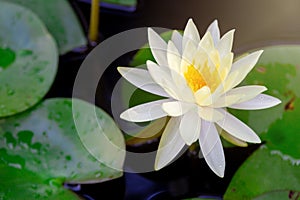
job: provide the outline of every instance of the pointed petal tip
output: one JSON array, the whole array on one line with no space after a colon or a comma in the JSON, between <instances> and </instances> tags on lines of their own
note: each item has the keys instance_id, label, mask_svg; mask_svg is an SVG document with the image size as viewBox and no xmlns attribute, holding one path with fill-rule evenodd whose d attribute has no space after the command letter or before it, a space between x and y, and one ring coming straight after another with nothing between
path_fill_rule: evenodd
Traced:
<instances>
[{"instance_id":1,"label":"pointed petal tip","mask_svg":"<svg viewBox=\"0 0 300 200\"><path fill-rule=\"evenodd\" d=\"M220 178L224 178L224 170L222 173L218 174L217 174Z\"/></svg>"},{"instance_id":2,"label":"pointed petal tip","mask_svg":"<svg viewBox=\"0 0 300 200\"><path fill-rule=\"evenodd\" d=\"M216 19L214 19L211 24L216 24L214 25L218 26L218 20Z\"/></svg>"},{"instance_id":3,"label":"pointed petal tip","mask_svg":"<svg viewBox=\"0 0 300 200\"><path fill-rule=\"evenodd\" d=\"M274 106L281 104L282 102L280 99L276 98L274 102Z\"/></svg>"},{"instance_id":4,"label":"pointed petal tip","mask_svg":"<svg viewBox=\"0 0 300 200\"><path fill-rule=\"evenodd\" d=\"M148 34L148 35L156 32L151 28L149 26L147 30Z\"/></svg>"},{"instance_id":5,"label":"pointed petal tip","mask_svg":"<svg viewBox=\"0 0 300 200\"><path fill-rule=\"evenodd\" d=\"M211 166L210 167L213 172L218 176L221 178L223 178L225 173L225 162L224 165L216 166L216 168L215 168Z\"/></svg>"},{"instance_id":6,"label":"pointed petal tip","mask_svg":"<svg viewBox=\"0 0 300 200\"><path fill-rule=\"evenodd\" d=\"M255 136L250 140L249 140L246 142L257 144L261 143L261 138L260 140L259 136L255 135L256 136L252 135Z\"/></svg>"},{"instance_id":7,"label":"pointed petal tip","mask_svg":"<svg viewBox=\"0 0 300 200\"><path fill-rule=\"evenodd\" d=\"M159 165L155 160L154 170L156 171L160 171L158 170L162 169L163 166Z\"/></svg>"},{"instance_id":8,"label":"pointed petal tip","mask_svg":"<svg viewBox=\"0 0 300 200\"><path fill-rule=\"evenodd\" d=\"M260 55L265 51L263 50L259 50L255 52L254 53L258 55L258 57L262 56Z\"/></svg>"},{"instance_id":9,"label":"pointed petal tip","mask_svg":"<svg viewBox=\"0 0 300 200\"><path fill-rule=\"evenodd\" d=\"M117 66L117 70L121 75L127 71L127 67L123 67L119 66L118 68Z\"/></svg>"},{"instance_id":10,"label":"pointed petal tip","mask_svg":"<svg viewBox=\"0 0 300 200\"><path fill-rule=\"evenodd\" d=\"M129 116L127 112L125 111L120 114L120 118L127 121L131 121L129 120Z\"/></svg>"},{"instance_id":11,"label":"pointed petal tip","mask_svg":"<svg viewBox=\"0 0 300 200\"><path fill-rule=\"evenodd\" d=\"M191 17L188 19L188 23L193 23L193 19Z\"/></svg>"}]
</instances>

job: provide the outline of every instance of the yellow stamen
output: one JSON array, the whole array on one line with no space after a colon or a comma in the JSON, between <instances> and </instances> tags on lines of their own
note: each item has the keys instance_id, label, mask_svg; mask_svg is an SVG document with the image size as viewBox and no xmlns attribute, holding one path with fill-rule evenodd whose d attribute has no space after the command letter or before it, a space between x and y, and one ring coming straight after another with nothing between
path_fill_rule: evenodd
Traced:
<instances>
[{"instance_id":1,"label":"yellow stamen","mask_svg":"<svg viewBox=\"0 0 300 200\"><path fill-rule=\"evenodd\" d=\"M189 87L191 88L193 92L195 92L204 86L208 85L206 83L206 82L198 70L192 65L190 65L189 67L188 65L186 72L185 71L184 76L187 82Z\"/></svg>"}]
</instances>

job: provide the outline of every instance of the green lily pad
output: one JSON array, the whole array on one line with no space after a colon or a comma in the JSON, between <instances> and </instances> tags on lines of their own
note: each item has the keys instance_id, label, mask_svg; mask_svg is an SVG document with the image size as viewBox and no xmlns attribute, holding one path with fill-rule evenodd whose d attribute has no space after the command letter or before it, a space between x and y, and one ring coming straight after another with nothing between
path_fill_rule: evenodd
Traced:
<instances>
[{"instance_id":1,"label":"green lily pad","mask_svg":"<svg viewBox=\"0 0 300 200\"><path fill-rule=\"evenodd\" d=\"M243 83L244 84L260 84L264 85L269 89L266 93L279 98L283 102L279 105L270 109L255 111L248 111L230 110L238 117L255 130L260 136L263 141L267 141L266 145L271 149L276 150L280 150L282 153L287 154L299 159L300 157L300 138L298 137L300 128L299 122L300 110L300 103L299 99L300 95L300 91L298 87L300 83L300 70L299 66L300 60L300 46L275 46L266 48L254 70L250 73Z\"/></svg>"},{"instance_id":2,"label":"green lily pad","mask_svg":"<svg viewBox=\"0 0 300 200\"><path fill-rule=\"evenodd\" d=\"M3 117L12 115L25 110L34 105L43 98L49 89L54 79L57 70L58 54L55 42L42 23L37 16L30 11L24 8L14 4L4 2L0 2L0 97L0 118Z\"/></svg>"},{"instance_id":3,"label":"green lily pad","mask_svg":"<svg viewBox=\"0 0 300 200\"><path fill-rule=\"evenodd\" d=\"M38 175L27 170L6 166L0 166L0 175L1 179L0 186L0 200L9 200L13 199L17 200L30 199L54 199L59 200L72 199L76 200L81 199L76 194L66 189L61 186L62 182L55 180L49 180L47 181Z\"/></svg>"},{"instance_id":4,"label":"green lily pad","mask_svg":"<svg viewBox=\"0 0 300 200\"><path fill-rule=\"evenodd\" d=\"M226 199L251 199L262 194L261 198L264 198L263 194L271 192L275 190L299 190L300 186L300 142L299 133L300 127L299 122L300 110L299 91L298 86L300 83L300 69L299 67L300 59L299 55L300 51L300 46L275 46L266 48L255 69L249 75L244 82L244 84L261 84L267 86L268 90L267 93L282 99L282 104L270 109L258 111L244 111L230 110L256 131L265 143L265 148L257 150L240 168L234 177L225 195Z\"/></svg>"},{"instance_id":5,"label":"green lily pad","mask_svg":"<svg viewBox=\"0 0 300 200\"><path fill-rule=\"evenodd\" d=\"M0 186L0 194L8 195L16 195L13 199L17 198L19 194L10 193L13 184L16 191L22 191L23 188L31 184L39 186L28 191L28 195L38 195L42 194L48 197L59 195L60 199L63 199L64 195L71 195L62 188L63 183L92 183L105 181L122 176L122 171L109 167L110 163L101 162L91 155L89 151L84 147L80 139L79 134L84 134L86 138L90 138L95 141L93 149L100 154L113 159L119 166L123 165L125 154L115 153L112 146L105 146L105 149L99 145L102 141L97 140L95 134L104 134L113 141L116 146L124 147L124 140L120 132L111 118L103 111L83 101L75 99L73 101L69 99L49 99L40 104L34 109L12 117L0 120L0 164L1 168L0 179L6 181L1 181ZM83 111L92 109L95 111L98 117L96 118L88 112ZM50 190L49 194L41 192ZM13 180L20 183L15 185ZM19 199L32 199L23 197ZM12 181L5 180L8 178Z\"/></svg>"},{"instance_id":6,"label":"green lily pad","mask_svg":"<svg viewBox=\"0 0 300 200\"><path fill-rule=\"evenodd\" d=\"M284 190L280 191L275 191L269 192L255 198L255 200L272 200L276 199L283 200L289 200L293 199L297 200L299 198L300 194L300 192L299 191L287 190Z\"/></svg>"},{"instance_id":7,"label":"green lily pad","mask_svg":"<svg viewBox=\"0 0 300 200\"><path fill-rule=\"evenodd\" d=\"M289 156L281 154L279 151L272 151L266 147L263 147L254 152L245 162L239 169L234 176L224 196L224 200L239 199L252 199L261 195L265 193L277 190L293 190L297 191L300 187L300 170L299 163L300 165L300 160L296 160Z\"/></svg>"},{"instance_id":8,"label":"green lily pad","mask_svg":"<svg viewBox=\"0 0 300 200\"><path fill-rule=\"evenodd\" d=\"M87 40L84 33L81 25L73 9L67 0L53 0L49 1L33 0L0 0L18 4L27 8L31 10L39 16L55 39L58 45L60 55L63 54L77 47L83 46L87 44ZM14 33L19 36L24 32L16 32ZM5 18L0 18L7 21L7 17ZM8 33L8 30L3 30L7 33ZM3 10L3 14L7 14ZM2 7L1 2L0 7Z\"/></svg>"}]
</instances>

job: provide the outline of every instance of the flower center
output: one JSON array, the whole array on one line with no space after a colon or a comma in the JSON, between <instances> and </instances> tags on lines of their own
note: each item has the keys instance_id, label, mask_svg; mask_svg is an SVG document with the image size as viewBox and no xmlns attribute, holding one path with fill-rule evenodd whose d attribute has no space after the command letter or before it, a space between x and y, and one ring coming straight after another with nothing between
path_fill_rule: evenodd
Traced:
<instances>
[{"instance_id":1,"label":"flower center","mask_svg":"<svg viewBox=\"0 0 300 200\"><path fill-rule=\"evenodd\" d=\"M190 65L189 67L188 65L186 72L185 71L184 76L187 82L189 87L191 88L193 92L195 92L204 86L208 85L207 84L198 70L192 65Z\"/></svg>"}]
</instances>

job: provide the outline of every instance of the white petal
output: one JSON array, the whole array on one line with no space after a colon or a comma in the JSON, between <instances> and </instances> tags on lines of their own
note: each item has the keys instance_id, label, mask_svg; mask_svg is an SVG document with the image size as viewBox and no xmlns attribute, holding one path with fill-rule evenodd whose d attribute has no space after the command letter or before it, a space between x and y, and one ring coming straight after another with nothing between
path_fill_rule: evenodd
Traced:
<instances>
[{"instance_id":1,"label":"white petal","mask_svg":"<svg viewBox=\"0 0 300 200\"><path fill-rule=\"evenodd\" d=\"M132 84L141 89L154 94L165 97L170 97L164 90L164 89L155 82L154 81L148 71L143 69L137 68L118 67L118 70L122 76Z\"/></svg>"},{"instance_id":2,"label":"white petal","mask_svg":"<svg viewBox=\"0 0 300 200\"><path fill-rule=\"evenodd\" d=\"M203 49L209 54L214 50L215 50L214 46L214 42L210 33L211 32L206 32L202 39L201 40L199 44L199 47Z\"/></svg>"},{"instance_id":3,"label":"white petal","mask_svg":"<svg viewBox=\"0 0 300 200\"><path fill-rule=\"evenodd\" d=\"M190 110L190 111L183 115L180 125L179 130L181 136L187 145L190 145L196 141L199 137L199 136L201 129L201 118L200 118L195 110Z\"/></svg>"},{"instance_id":4,"label":"white petal","mask_svg":"<svg viewBox=\"0 0 300 200\"><path fill-rule=\"evenodd\" d=\"M213 39L215 45L219 43L220 37L220 31L218 25L218 21L216 20L214 20L210 25L208 28L206 32L210 31L208 32L210 32Z\"/></svg>"},{"instance_id":5,"label":"white petal","mask_svg":"<svg viewBox=\"0 0 300 200\"><path fill-rule=\"evenodd\" d=\"M268 95L262 94L261 94L248 101L236 104L229 106L231 108L245 110L256 110L269 108L277 105L281 103L282 102L278 99L274 97Z\"/></svg>"},{"instance_id":6,"label":"white petal","mask_svg":"<svg viewBox=\"0 0 300 200\"><path fill-rule=\"evenodd\" d=\"M219 133L224 139L233 144L240 147L247 147L248 145L247 143L231 135L222 129L220 128L222 130L218 130Z\"/></svg>"},{"instance_id":7,"label":"white petal","mask_svg":"<svg viewBox=\"0 0 300 200\"><path fill-rule=\"evenodd\" d=\"M234 34L235 30L230 30L232 31L229 31L223 36L219 42L216 47L218 50L221 57L223 57L229 53L231 52L233 43Z\"/></svg>"},{"instance_id":8,"label":"white petal","mask_svg":"<svg viewBox=\"0 0 300 200\"><path fill-rule=\"evenodd\" d=\"M167 66L167 58L166 54L167 50L167 45L165 41L154 31L150 28L148 28L148 38L151 51L153 55L153 56L158 64L161 65Z\"/></svg>"},{"instance_id":9,"label":"white petal","mask_svg":"<svg viewBox=\"0 0 300 200\"><path fill-rule=\"evenodd\" d=\"M175 158L178 153L182 150L185 145L184 141L181 137L179 133L179 130L180 118L174 118L172 117L168 123L162 135L159 145L155 161L155 170L159 170L165 166Z\"/></svg>"},{"instance_id":10,"label":"white petal","mask_svg":"<svg viewBox=\"0 0 300 200\"><path fill-rule=\"evenodd\" d=\"M162 107L165 112L170 116L175 117L180 116L184 114L196 106L194 104L188 103L178 101L174 101L172 102L167 102L162 104Z\"/></svg>"},{"instance_id":11,"label":"white petal","mask_svg":"<svg viewBox=\"0 0 300 200\"><path fill-rule=\"evenodd\" d=\"M260 143L261 141L259 137L257 136L253 130L241 121L229 113L225 111L223 111L223 113L225 116L223 120L221 121L217 121L217 123L219 126L230 134L239 139L247 142L254 143Z\"/></svg>"},{"instance_id":12,"label":"white petal","mask_svg":"<svg viewBox=\"0 0 300 200\"><path fill-rule=\"evenodd\" d=\"M252 85L247 85L249 86L244 86L232 89L228 92L219 97L219 98L215 103L214 101L213 107L227 107L232 105L235 104L247 101L255 97L261 93L267 90L268 89L264 86Z\"/></svg>"},{"instance_id":13,"label":"white petal","mask_svg":"<svg viewBox=\"0 0 300 200\"><path fill-rule=\"evenodd\" d=\"M200 36L196 26L195 25L192 19L189 19L184 31L182 43L182 48L185 49L187 42L190 41L195 45L199 45L198 44L200 41Z\"/></svg>"},{"instance_id":14,"label":"white petal","mask_svg":"<svg viewBox=\"0 0 300 200\"><path fill-rule=\"evenodd\" d=\"M204 157L208 165L214 173L215 173L219 176L222 177L224 176L225 166L225 159L222 144L219 135L215 126L213 123L205 122L207 121L202 120L202 124L201 129L199 140L201 150Z\"/></svg>"},{"instance_id":15,"label":"white petal","mask_svg":"<svg viewBox=\"0 0 300 200\"><path fill-rule=\"evenodd\" d=\"M222 120L224 118L224 114L219 110L221 109L217 109L209 107L200 107L199 105L198 109L198 113L201 118L207 121L214 122Z\"/></svg>"},{"instance_id":16,"label":"white petal","mask_svg":"<svg viewBox=\"0 0 300 200\"><path fill-rule=\"evenodd\" d=\"M164 89L169 95L175 99L179 99L179 97L177 93L177 89L175 84L171 76L171 73L169 68L160 66L157 66L157 64L151 61L147 61L147 67L150 74L154 81Z\"/></svg>"},{"instance_id":17,"label":"white petal","mask_svg":"<svg viewBox=\"0 0 300 200\"><path fill-rule=\"evenodd\" d=\"M169 67L161 66L159 66L151 61L147 61L147 66L150 74L156 83L160 85L169 95L175 99L184 101L189 102L195 102L194 96L191 90L187 85L186 82L182 76L175 72L171 72Z\"/></svg>"},{"instance_id":18,"label":"white petal","mask_svg":"<svg viewBox=\"0 0 300 200\"><path fill-rule=\"evenodd\" d=\"M232 53L228 53L228 54L222 57L221 60L221 65L219 71L219 75L223 81L226 80L227 77L229 72L230 72L233 60L234 54Z\"/></svg>"},{"instance_id":19,"label":"white petal","mask_svg":"<svg viewBox=\"0 0 300 200\"><path fill-rule=\"evenodd\" d=\"M180 73L180 72L181 57L177 49L172 41L169 41L168 44L167 55L168 63L168 67L169 65L170 69L172 69L171 71L176 73Z\"/></svg>"},{"instance_id":20,"label":"white petal","mask_svg":"<svg viewBox=\"0 0 300 200\"><path fill-rule=\"evenodd\" d=\"M191 66L193 64L194 58L196 56L194 56L197 52L197 46L192 43L194 42L188 41L184 49L183 50L182 58L181 63L181 71L182 75L186 70L186 67Z\"/></svg>"},{"instance_id":21,"label":"white petal","mask_svg":"<svg viewBox=\"0 0 300 200\"><path fill-rule=\"evenodd\" d=\"M178 50L181 55L182 52L182 38L183 38L182 36L178 31L174 30L172 34L171 40L172 40Z\"/></svg>"},{"instance_id":22,"label":"white petal","mask_svg":"<svg viewBox=\"0 0 300 200\"><path fill-rule=\"evenodd\" d=\"M164 112L162 108L162 104L171 100L167 99L162 99L164 100L160 100L147 103L136 106L128 109L121 114L120 117L125 120L135 122L142 122L149 121L160 118L168 115Z\"/></svg>"},{"instance_id":23,"label":"white petal","mask_svg":"<svg viewBox=\"0 0 300 200\"><path fill-rule=\"evenodd\" d=\"M207 106L212 104L212 96L210 88L208 86L204 86L198 90L195 94L195 98L198 105L203 106Z\"/></svg>"},{"instance_id":24,"label":"white petal","mask_svg":"<svg viewBox=\"0 0 300 200\"><path fill-rule=\"evenodd\" d=\"M240 59L234 63L233 63L231 71L229 75L230 76L231 74L235 74L236 77L229 87L228 86L227 91L232 88L236 86L244 80L244 79L247 75L253 68L254 67L263 51L261 50L262 51L257 51L251 54Z\"/></svg>"}]
</instances>

